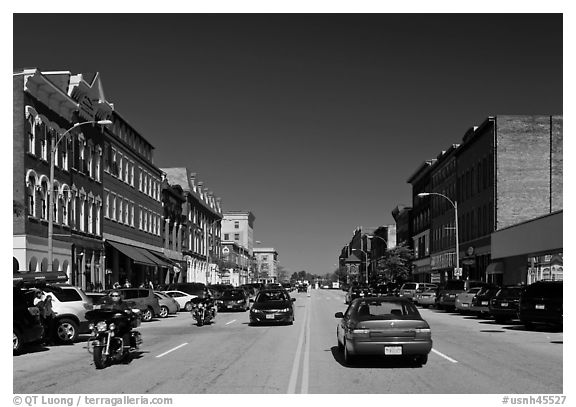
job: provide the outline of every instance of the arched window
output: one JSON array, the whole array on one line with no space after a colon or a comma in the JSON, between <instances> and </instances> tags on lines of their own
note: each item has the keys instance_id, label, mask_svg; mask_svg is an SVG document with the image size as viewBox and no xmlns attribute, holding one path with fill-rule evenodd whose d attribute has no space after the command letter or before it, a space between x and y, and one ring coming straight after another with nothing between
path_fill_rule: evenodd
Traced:
<instances>
[{"instance_id":1,"label":"arched window","mask_svg":"<svg viewBox=\"0 0 576 407\"><path fill-rule=\"evenodd\" d=\"M36 217L36 190L37 192L36 183L36 176L33 171L28 173L26 184L27 190L26 188L27 200L27 211L29 216Z\"/></svg>"},{"instance_id":2,"label":"arched window","mask_svg":"<svg viewBox=\"0 0 576 407\"><path fill-rule=\"evenodd\" d=\"M85 230L85 198L86 197L82 196L80 198L80 214L79 221L80 231L84 232Z\"/></svg>"},{"instance_id":3,"label":"arched window","mask_svg":"<svg viewBox=\"0 0 576 407\"><path fill-rule=\"evenodd\" d=\"M32 258L31 256L28 266L28 271L35 272L37 271L38 266L38 262L37 258L33 256Z\"/></svg>"},{"instance_id":4,"label":"arched window","mask_svg":"<svg viewBox=\"0 0 576 407\"><path fill-rule=\"evenodd\" d=\"M99 236L100 236L101 232L100 231L100 221L101 205L97 204L96 205L96 210L95 229L95 234Z\"/></svg>"},{"instance_id":5,"label":"arched window","mask_svg":"<svg viewBox=\"0 0 576 407\"><path fill-rule=\"evenodd\" d=\"M62 219L62 223L67 226L69 225L69 219L68 212L69 210L70 192L68 189L64 189L61 196L61 205Z\"/></svg>"},{"instance_id":6,"label":"arched window","mask_svg":"<svg viewBox=\"0 0 576 407\"><path fill-rule=\"evenodd\" d=\"M94 162L95 162L94 169L94 178L98 181L100 181L101 177L100 175L101 169L100 171L101 155L101 150L97 149L95 153Z\"/></svg>"},{"instance_id":7,"label":"arched window","mask_svg":"<svg viewBox=\"0 0 576 407\"><path fill-rule=\"evenodd\" d=\"M87 151L87 172L89 176L89 177L94 178L93 167L93 161L94 163L93 157L94 151L92 146L90 142L86 149Z\"/></svg>"},{"instance_id":8,"label":"arched window","mask_svg":"<svg viewBox=\"0 0 576 407\"><path fill-rule=\"evenodd\" d=\"M93 232L93 202L90 202L86 205L88 205L88 210L87 219L88 225L87 229L88 233L92 234Z\"/></svg>"},{"instance_id":9,"label":"arched window","mask_svg":"<svg viewBox=\"0 0 576 407\"><path fill-rule=\"evenodd\" d=\"M48 219L48 181L45 177L41 182L40 187L40 201L41 215L41 219Z\"/></svg>"},{"instance_id":10,"label":"arched window","mask_svg":"<svg viewBox=\"0 0 576 407\"><path fill-rule=\"evenodd\" d=\"M41 263L40 270L40 271L44 272L48 271L48 260L47 258L43 258Z\"/></svg>"},{"instance_id":11,"label":"arched window","mask_svg":"<svg viewBox=\"0 0 576 407\"><path fill-rule=\"evenodd\" d=\"M35 144L36 140L35 135L35 131L36 127L34 123L35 123L35 119L34 115L30 114L29 114L26 121L26 129L28 144L28 152L32 154L35 154L35 149L36 151Z\"/></svg>"}]
</instances>

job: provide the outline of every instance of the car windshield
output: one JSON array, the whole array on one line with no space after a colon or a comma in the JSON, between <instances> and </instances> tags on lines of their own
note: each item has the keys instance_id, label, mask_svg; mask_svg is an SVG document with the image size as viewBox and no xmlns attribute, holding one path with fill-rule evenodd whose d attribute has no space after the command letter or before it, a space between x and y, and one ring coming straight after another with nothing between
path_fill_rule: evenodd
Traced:
<instances>
[{"instance_id":1,"label":"car windshield","mask_svg":"<svg viewBox=\"0 0 576 407\"><path fill-rule=\"evenodd\" d=\"M255 303L261 303L269 301L283 301L288 300L288 296L282 291L264 291L266 292L261 292L256 299Z\"/></svg>"},{"instance_id":2,"label":"car windshield","mask_svg":"<svg viewBox=\"0 0 576 407\"><path fill-rule=\"evenodd\" d=\"M447 290L462 290L464 289L465 281L463 280L455 280L453 281L448 281L445 286L444 289Z\"/></svg>"},{"instance_id":3,"label":"car windshield","mask_svg":"<svg viewBox=\"0 0 576 407\"><path fill-rule=\"evenodd\" d=\"M387 319L400 317L409 319L414 318L420 318L420 314L416 308L412 303L408 302L380 301L362 301L358 303L356 310L356 314L359 319Z\"/></svg>"},{"instance_id":4,"label":"car windshield","mask_svg":"<svg viewBox=\"0 0 576 407\"><path fill-rule=\"evenodd\" d=\"M228 290L223 293L222 298L239 299L240 299L244 298L244 294L242 291L238 290Z\"/></svg>"},{"instance_id":5,"label":"car windshield","mask_svg":"<svg viewBox=\"0 0 576 407\"><path fill-rule=\"evenodd\" d=\"M510 297L520 297L520 296L522 289L521 287L509 287L507 288L503 288L498 292L497 296L501 297L505 296Z\"/></svg>"},{"instance_id":6,"label":"car windshield","mask_svg":"<svg viewBox=\"0 0 576 407\"><path fill-rule=\"evenodd\" d=\"M404 284L402 288L405 289L411 290L416 289L416 283L407 283L405 284Z\"/></svg>"}]
</instances>

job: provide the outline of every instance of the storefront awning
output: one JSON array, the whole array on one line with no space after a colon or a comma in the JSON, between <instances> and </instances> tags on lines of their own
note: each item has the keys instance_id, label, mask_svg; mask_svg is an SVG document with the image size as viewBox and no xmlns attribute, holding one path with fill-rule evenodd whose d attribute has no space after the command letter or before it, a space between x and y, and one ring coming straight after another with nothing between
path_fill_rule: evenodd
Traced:
<instances>
[{"instance_id":1,"label":"storefront awning","mask_svg":"<svg viewBox=\"0 0 576 407\"><path fill-rule=\"evenodd\" d=\"M493 262L488 265L486 269L486 274L490 275L497 274L503 274L504 272L504 264L501 262Z\"/></svg>"},{"instance_id":2,"label":"storefront awning","mask_svg":"<svg viewBox=\"0 0 576 407\"><path fill-rule=\"evenodd\" d=\"M158 266L171 268L177 265L173 260L167 258L161 254L161 253L149 250L146 250L147 254L152 260L156 262Z\"/></svg>"},{"instance_id":3,"label":"storefront awning","mask_svg":"<svg viewBox=\"0 0 576 407\"><path fill-rule=\"evenodd\" d=\"M150 266L155 266L158 264L152 260L154 259L149 258L153 255L150 254L147 256L143 249L138 247L110 241L106 242L113 247L127 256L133 259L134 262Z\"/></svg>"}]
</instances>

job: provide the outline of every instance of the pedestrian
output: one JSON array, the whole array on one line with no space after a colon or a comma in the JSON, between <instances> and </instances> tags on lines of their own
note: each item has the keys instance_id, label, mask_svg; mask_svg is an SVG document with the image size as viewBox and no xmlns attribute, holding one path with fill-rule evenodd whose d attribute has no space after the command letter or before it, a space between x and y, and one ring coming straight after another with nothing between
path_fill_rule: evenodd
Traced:
<instances>
[{"instance_id":1,"label":"pedestrian","mask_svg":"<svg viewBox=\"0 0 576 407\"><path fill-rule=\"evenodd\" d=\"M124 284L124 288L130 288L131 286L131 284L128 279L126 279Z\"/></svg>"},{"instance_id":2,"label":"pedestrian","mask_svg":"<svg viewBox=\"0 0 576 407\"><path fill-rule=\"evenodd\" d=\"M43 291L35 288L35 296L33 304L39 309L40 316L41 322L44 328L43 342L48 345L51 341L54 312L52 308L52 298L50 295L46 295Z\"/></svg>"},{"instance_id":3,"label":"pedestrian","mask_svg":"<svg viewBox=\"0 0 576 407\"><path fill-rule=\"evenodd\" d=\"M113 289L117 289L121 288L121 286L119 282L118 281L113 284Z\"/></svg>"}]
</instances>

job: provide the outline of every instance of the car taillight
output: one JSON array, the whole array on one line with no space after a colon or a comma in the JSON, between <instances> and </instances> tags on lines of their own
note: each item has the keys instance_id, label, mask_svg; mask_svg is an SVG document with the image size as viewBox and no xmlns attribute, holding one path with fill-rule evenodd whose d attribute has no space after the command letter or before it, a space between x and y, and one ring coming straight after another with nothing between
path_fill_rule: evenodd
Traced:
<instances>
[{"instance_id":1,"label":"car taillight","mask_svg":"<svg viewBox=\"0 0 576 407\"><path fill-rule=\"evenodd\" d=\"M353 335L357 337L368 337L370 333L370 330L368 329L354 329L351 331L352 335Z\"/></svg>"},{"instance_id":2,"label":"car taillight","mask_svg":"<svg viewBox=\"0 0 576 407\"><path fill-rule=\"evenodd\" d=\"M419 328L415 329L416 338L422 338L427 339L431 337L431 329L429 328Z\"/></svg>"}]
</instances>

